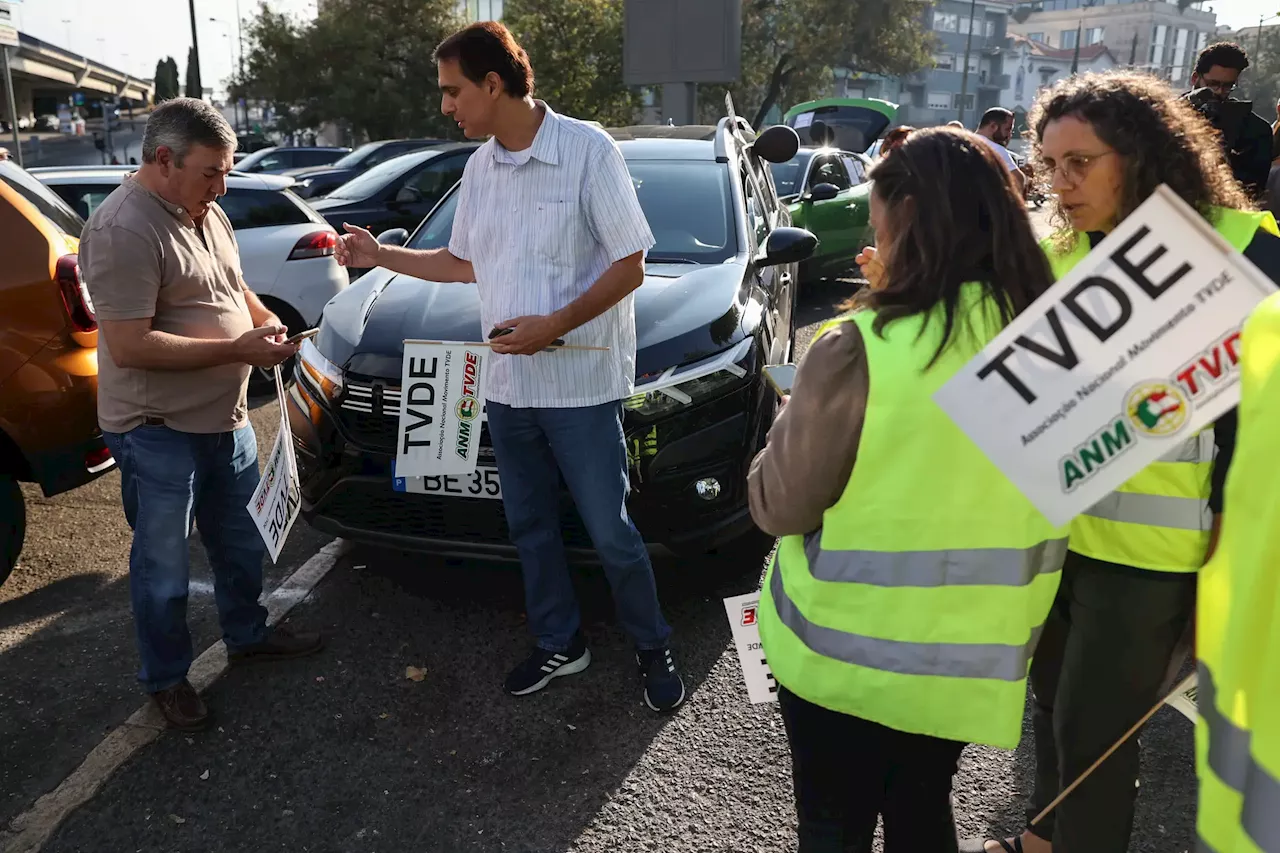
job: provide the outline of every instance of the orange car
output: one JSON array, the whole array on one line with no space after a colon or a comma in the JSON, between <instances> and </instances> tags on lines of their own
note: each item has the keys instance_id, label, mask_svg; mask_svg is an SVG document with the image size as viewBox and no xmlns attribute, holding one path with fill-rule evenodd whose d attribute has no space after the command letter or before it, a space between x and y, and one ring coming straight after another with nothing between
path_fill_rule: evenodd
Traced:
<instances>
[{"instance_id":1,"label":"orange car","mask_svg":"<svg viewBox=\"0 0 1280 853\"><path fill-rule=\"evenodd\" d=\"M25 508L19 482L35 482L48 497L87 483L115 466L97 424L97 324L89 294L80 276L77 253L83 220L46 187L11 161L0 160L0 583L7 579L17 561L25 535Z\"/></svg>"}]
</instances>

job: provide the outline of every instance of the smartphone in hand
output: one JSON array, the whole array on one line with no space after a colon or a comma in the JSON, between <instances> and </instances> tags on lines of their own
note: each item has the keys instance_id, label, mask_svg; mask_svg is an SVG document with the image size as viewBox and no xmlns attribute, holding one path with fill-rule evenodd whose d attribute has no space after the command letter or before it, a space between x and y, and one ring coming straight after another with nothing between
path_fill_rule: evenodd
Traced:
<instances>
[{"instance_id":1,"label":"smartphone in hand","mask_svg":"<svg viewBox=\"0 0 1280 853\"><path fill-rule=\"evenodd\" d=\"M777 365L766 365L763 369L765 379L780 397L790 395L797 369L797 365L792 363Z\"/></svg>"},{"instance_id":2,"label":"smartphone in hand","mask_svg":"<svg viewBox=\"0 0 1280 853\"><path fill-rule=\"evenodd\" d=\"M312 337L318 334L319 330L318 328L313 328L299 333L288 338L285 342L286 344L297 345L303 341Z\"/></svg>"}]
</instances>

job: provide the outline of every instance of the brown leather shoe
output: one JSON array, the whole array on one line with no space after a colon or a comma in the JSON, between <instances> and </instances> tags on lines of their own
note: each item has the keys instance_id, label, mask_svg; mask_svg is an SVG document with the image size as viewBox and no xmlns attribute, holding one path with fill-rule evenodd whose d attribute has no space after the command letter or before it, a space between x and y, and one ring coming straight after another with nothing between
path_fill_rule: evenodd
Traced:
<instances>
[{"instance_id":1,"label":"brown leather shoe","mask_svg":"<svg viewBox=\"0 0 1280 853\"><path fill-rule=\"evenodd\" d=\"M170 728L182 731L192 732L206 729L210 722L209 709L191 684L185 680L176 686L151 694L151 698L158 708Z\"/></svg>"},{"instance_id":2,"label":"brown leather shoe","mask_svg":"<svg viewBox=\"0 0 1280 853\"><path fill-rule=\"evenodd\" d=\"M262 643L227 651L229 664L237 665L293 659L312 655L322 650L324 646L321 634L313 632L302 632L296 633L283 626L275 626Z\"/></svg>"}]
</instances>

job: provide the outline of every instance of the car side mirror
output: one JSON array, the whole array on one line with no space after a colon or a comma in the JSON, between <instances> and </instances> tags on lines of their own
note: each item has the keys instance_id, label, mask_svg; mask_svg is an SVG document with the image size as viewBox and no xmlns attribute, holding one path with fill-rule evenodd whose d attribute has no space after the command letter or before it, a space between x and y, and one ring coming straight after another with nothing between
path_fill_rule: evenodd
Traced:
<instances>
[{"instance_id":1,"label":"car side mirror","mask_svg":"<svg viewBox=\"0 0 1280 853\"><path fill-rule=\"evenodd\" d=\"M404 186L399 189L394 200L398 203L416 203L421 201L423 197L421 193L415 188L408 186Z\"/></svg>"},{"instance_id":2,"label":"car side mirror","mask_svg":"<svg viewBox=\"0 0 1280 853\"><path fill-rule=\"evenodd\" d=\"M800 144L799 136L793 128L785 125L775 125L767 128L757 137L752 146L756 154L767 162L778 164L789 162L796 155Z\"/></svg>"},{"instance_id":3,"label":"car side mirror","mask_svg":"<svg viewBox=\"0 0 1280 853\"><path fill-rule=\"evenodd\" d=\"M807 202L818 202L831 200L837 197L840 191L836 185L825 182L820 183L813 187L809 193L802 197L802 201Z\"/></svg>"},{"instance_id":4,"label":"car side mirror","mask_svg":"<svg viewBox=\"0 0 1280 853\"><path fill-rule=\"evenodd\" d=\"M818 244L817 236L807 230L794 227L780 227L773 230L767 238L764 255L759 262L761 266L775 266L801 262L811 257Z\"/></svg>"},{"instance_id":5,"label":"car side mirror","mask_svg":"<svg viewBox=\"0 0 1280 853\"><path fill-rule=\"evenodd\" d=\"M409 232L403 228L395 228L381 232L376 238L378 243L385 245L404 246L409 237Z\"/></svg>"}]
</instances>

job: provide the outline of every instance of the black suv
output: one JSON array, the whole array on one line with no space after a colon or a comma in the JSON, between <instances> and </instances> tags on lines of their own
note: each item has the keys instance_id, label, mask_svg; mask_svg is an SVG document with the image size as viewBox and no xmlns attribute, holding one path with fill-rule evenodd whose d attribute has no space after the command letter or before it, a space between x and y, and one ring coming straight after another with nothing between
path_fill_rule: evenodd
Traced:
<instances>
[{"instance_id":1,"label":"black suv","mask_svg":"<svg viewBox=\"0 0 1280 853\"><path fill-rule=\"evenodd\" d=\"M792 356L797 265L815 250L816 237L791 225L787 208L779 202L767 164L791 159L799 142L791 128L771 127L757 137L744 120L725 118L715 127L633 127L611 131L620 144L657 243L648 255L645 282L636 293L637 369L635 394L624 403L633 490L628 506L646 542L684 556L715 552L759 560L773 543L754 527L747 506L745 480L750 461L763 444L778 402L762 376L763 365L787 362ZM328 303L317 337L304 344L289 396L289 414L302 483L302 513L315 528L352 540L447 555L516 558L508 537L494 452L483 428L477 473L462 477L393 479L404 339L483 340L476 285L427 282L377 269ZM382 237L420 250L448 246L458 194L455 187L406 241L404 231ZM572 559L597 560L568 492L562 490L563 530Z\"/></svg>"},{"instance_id":2,"label":"black suv","mask_svg":"<svg viewBox=\"0 0 1280 853\"><path fill-rule=\"evenodd\" d=\"M288 169L284 174L295 179L294 192L303 198L319 198L379 164L404 154L424 148L448 143L446 139L427 138L423 139L401 139L376 141L364 144L327 166Z\"/></svg>"}]
</instances>

